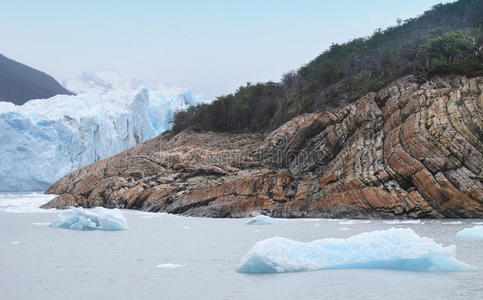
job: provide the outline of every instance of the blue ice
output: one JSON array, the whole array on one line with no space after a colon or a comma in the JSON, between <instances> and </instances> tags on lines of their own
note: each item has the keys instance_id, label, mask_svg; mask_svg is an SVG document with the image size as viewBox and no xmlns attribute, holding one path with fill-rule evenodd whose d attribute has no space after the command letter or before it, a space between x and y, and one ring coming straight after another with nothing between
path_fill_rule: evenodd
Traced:
<instances>
[{"instance_id":1,"label":"blue ice","mask_svg":"<svg viewBox=\"0 0 483 300\"><path fill-rule=\"evenodd\" d=\"M119 209L109 209L98 207L87 209L75 207L68 209L59 214L58 218L51 223L50 227L80 230L104 230L108 231L127 230L128 226L126 219Z\"/></svg>"},{"instance_id":2,"label":"blue ice","mask_svg":"<svg viewBox=\"0 0 483 300\"><path fill-rule=\"evenodd\" d=\"M274 219L270 217L263 215L259 215L251 219L246 223L249 225L271 225L276 223Z\"/></svg>"},{"instance_id":3,"label":"blue ice","mask_svg":"<svg viewBox=\"0 0 483 300\"><path fill-rule=\"evenodd\" d=\"M275 237L257 242L241 260L236 271L247 273L273 273L307 271L327 269L383 269L421 271L471 271L475 268L455 258L455 246L444 247L431 239L419 236L412 229L392 228L387 230L362 233L345 239L328 238L305 243L279 237Z\"/></svg>"},{"instance_id":4,"label":"blue ice","mask_svg":"<svg viewBox=\"0 0 483 300\"><path fill-rule=\"evenodd\" d=\"M467 228L466 228L460 231L456 234L456 237L460 239L483 239L483 226L473 226L475 227Z\"/></svg>"}]
</instances>

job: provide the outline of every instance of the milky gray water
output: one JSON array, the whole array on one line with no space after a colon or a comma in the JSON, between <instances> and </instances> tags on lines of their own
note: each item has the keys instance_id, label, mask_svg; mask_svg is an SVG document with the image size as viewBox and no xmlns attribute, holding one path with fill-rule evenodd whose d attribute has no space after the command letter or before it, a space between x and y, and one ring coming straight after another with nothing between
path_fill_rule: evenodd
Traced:
<instances>
[{"instance_id":1,"label":"milky gray water","mask_svg":"<svg viewBox=\"0 0 483 300\"><path fill-rule=\"evenodd\" d=\"M463 228L483 224L483 220L390 221L378 220L365 221L312 219L282 220L275 225L261 226L246 226L247 219L214 219L182 217L164 214L151 214L134 211L123 211L130 225L130 230L114 232L96 231L79 231L50 228L47 224L57 217L57 211L41 211L33 207L49 199L39 195L25 196L0 195L0 299L164 299L393 299L483 299L483 240L456 240L455 233ZM458 259L477 267L477 272L445 273L376 270L327 270L308 272L273 274L243 274L235 271L238 262L256 242L276 235L300 241L308 241L331 237L346 238L358 233L391 228L411 228L421 236L429 237L444 245L456 245ZM24 204L17 206L13 205L13 198Z\"/></svg>"}]
</instances>

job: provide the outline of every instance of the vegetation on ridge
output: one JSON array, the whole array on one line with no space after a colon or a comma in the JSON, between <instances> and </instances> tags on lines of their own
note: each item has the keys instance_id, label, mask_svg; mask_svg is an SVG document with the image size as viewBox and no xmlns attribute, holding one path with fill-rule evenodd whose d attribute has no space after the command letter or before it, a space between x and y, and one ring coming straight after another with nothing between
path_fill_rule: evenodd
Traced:
<instances>
[{"instance_id":1,"label":"vegetation on ridge","mask_svg":"<svg viewBox=\"0 0 483 300\"><path fill-rule=\"evenodd\" d=\"M278 126L293 117L302 113L325 110L353 101L369 92L378 90L387 84L405 75L413 74L422 79L436 75L447 74L461 74L470 76L483 75L483 0L460 0L456 2L437 5L419 17L406 20L398 20L398 25L383 30L379 29L370 37L356 39L344 44L334 44L315 59L297 70L283 75L282 80L277 83L273 82L250 84L240 87L235 93L219 97L210 104L203 104L175 113L172 132L177 133L187 128L225 132L264 131Z\"/></svg>"}]
</instances>

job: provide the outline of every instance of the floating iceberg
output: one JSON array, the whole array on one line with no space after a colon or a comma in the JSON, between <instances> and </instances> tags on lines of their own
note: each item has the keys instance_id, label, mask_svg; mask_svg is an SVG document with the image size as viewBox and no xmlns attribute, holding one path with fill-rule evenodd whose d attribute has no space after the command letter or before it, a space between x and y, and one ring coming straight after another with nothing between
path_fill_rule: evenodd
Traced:
<instances>
[{"instance_id":1,"label":"floating iceberg","mask_svg":"<svg viewBox=\"0 0 483 300\"><path fill-rule=\"evenodd\" d=\"M108 231L127 230L128 226L126 219L119 209L108 209L100 207L96 207L91 209L78 208L74 207L60 213L58 218L51 223L50 227L80 230L104 230Z\"/></svg>"},{"instance_id":2,"label":"floating iceberg","mask_svg":"<svg viewBox=\"0 0 483 300\"><path fill-rule=\"evenodd\" d=\"M369 220L348 220L346 221L340 221L339 224L343 225L347 225L364 224L370 223L373 221Z\"/></svg>"},{"instance_id":3,"label":"floating iceberg","mask_svg":"<svg viewBox=\"0 0 483 300\"><path fill-rule=\"evenodd\" d=\"M456 259L454 246L444 247L436 243L431 239L418 236L412 229L391 228L383 231L376 231L359 234L346 239L337 239L333 238L317 240L309 243L299 242L284 238L276 237L261 241L255 244L247 254L243 257L238 266L237 271L248 273L269 273L307 271L326 269L364 268L402 270L427 271L472 271L473 267Z\"/></svg>"},{"instance_id":4,"label":"floating iceberg","mask_svg":"<svg viewBox=\"0 0 483 300\"><path fill-rule=\"evenodd\" d=\"M251 225L271 225L276 223L274 219L270 217L263 215L259 215L249 220L246 224Z\"/></svg>"},{"instance_id":5,"label":"floating iceberg","mask_svg":"<svg viewBox=\"0 0 483 300\"><path fill-rule=\"evenodd\" d=\"M190 89L182 89L144 83L139 81L123 79L116 71L103 70L94 72L87 72L78 78L65 82L66 87L77 94L76 96L58 95L48 99L32 100L19 107L9 102L0 102L0 152L2 156L0 163L0 191L23 191L44 190L51 184L66 174L84 166L115 154L153 137L170 128L170 122L175 111L203 102L203 95L194 95Z\"/></svg>"},{"instance_id":6,"label":"floating iceberg","mask_svg":"<svg viewBox=\"0 0 483 300\"><path fill-rule=\"evenodd\" d=\"M165 264L160 264L156 265L156 268L159 268L174 269L183 267L187 265L187 263L181 264L167 263Z\"/></svg>"},{"instance_id":7,"label":"floating iceberg","mask_svg":"<svg viewBox=\"0 0 483 300\"><path fill-rule=\"evenodd\" d=\"M398 220L384 221L385 224L395 225L412 224L423 224L425 223L420 221L422 220L417 219L415 220Z\"/></svg>"},{"instance_id":8,"label":"floating iceberg","mask_svg":"<svg viewBox=\"0 0 483 300\"><path fill-rule=\"evenodd\" d=\"M475 227L467 228L466 228L460 231L456 234L456 237L460 239L483 239L483 226L473 226Z\"/></svg>"}]
</instances>

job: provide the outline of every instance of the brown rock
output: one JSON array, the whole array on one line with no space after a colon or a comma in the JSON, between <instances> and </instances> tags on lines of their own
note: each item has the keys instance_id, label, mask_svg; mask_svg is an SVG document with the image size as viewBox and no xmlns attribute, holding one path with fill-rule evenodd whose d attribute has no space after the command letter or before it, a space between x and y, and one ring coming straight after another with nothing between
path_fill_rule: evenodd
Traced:
<instances>
[{"instance_id":1,"label":"brown rock","mask_svg":"<svg viewBox=\"0 0 483 300\"><path fill-rule=\"evenodd\" d=\"M49 209L52 208L61 209L70 207L81 206L87 206L87 202L85 198L81 196L74 195L68 194L63 194L56 197L47 203L41 206L41 208Z\"/></svg>"},{"instance_id":2,"label":"brown rock","mask_svg":"<svg viewBox=\"0 0 483 300\"><path fill-rule=\"evenodd\" d=\"M294 118L265 136L257 134L227 134L183 131L172 138L166 133L109 158L72 172L51 186L47 192L62 195L51 201L47 207L64 207L69 205L119 207L211 217L243 217L263 212L277 217L389 217L412 218L437 217L483 217L483 109L483 77L468 78L460 76L438 78L420 84L412 77L408 76L389 85L376 93L370 93L355 102L330 112L305 114Z\"/></svg>"}]
</instances>

